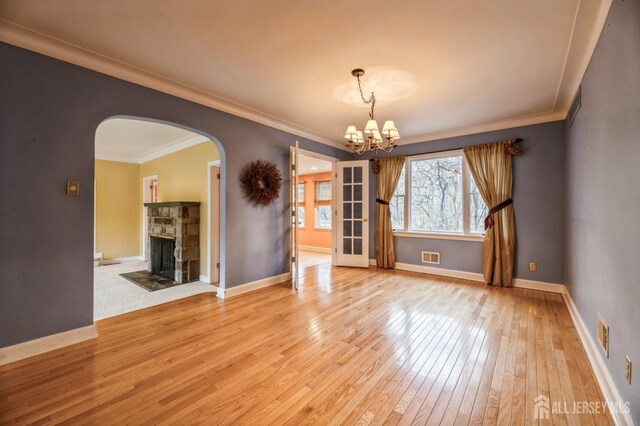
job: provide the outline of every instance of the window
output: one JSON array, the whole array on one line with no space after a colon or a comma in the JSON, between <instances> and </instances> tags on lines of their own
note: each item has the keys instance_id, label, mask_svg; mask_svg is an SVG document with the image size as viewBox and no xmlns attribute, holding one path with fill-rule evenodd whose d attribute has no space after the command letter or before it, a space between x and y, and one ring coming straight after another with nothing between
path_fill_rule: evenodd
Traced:
<instances>
[{"instance_id":1,"label":"window","mask_svg":"<svg viewBox=\"0 0 640 426\"><path fill-rule=\"evenodd\" d=\"M402 171L397 185L396 190L389 204L391 212L391 216L392 228L395 230L404 230L404 218L405 192L406 188L405 179L405 167Z\"/></svg>"},{"instance_id":2,"label":"window","mask_svg":"<svg viewBox=\"0 0 640 426\"><path fill-rule=\"evenodd\" d=\"M331 229L331 205L327 206L316 206L315 211L315 227L319 229Z\"/></svg>"},{"instance_id":3,"label":"window","mask_svg":"<svg viewBox=\"0 0 640 426\"><path fill-rule=\"evenodd\" d=\"M318 181L314 183L316 187L315 191L315 199L316 203L326 202L330 205L331 197L331 181Z\"/></svg>"},{"instance_id":4,"label":"window","mask_svg":"<svg viewBox=\"0 0 640 426\"><path fill-rule=\"evenodd\" d=\"M317 181L315 184L315 228L322 229L331 229L331 181Z\"/></svg>"},{"instance_id":5,"label":"window","mask_svg":"<svg viewBox=\"0 0 640 426\"><path fill-rule=\"evenodd\" d=\"M305 183L303 182L299 183L297 188L298 192L297 196L298 204L304 204L305 200Z\"/></svg>"},{"instance_id":6,"label":"window","mask_svg":"<svg viewBox=\"0 0 640 426\"><path fill-rule=\"evenodd\" d=\"M299 182L297 186L297 207L298 227L305 228L305 182Z\"/></svg>"},{"instance_id":7,"label":"window","mask_svg":"<svg viewBox=\"0 0 640 426\"><path fill-rule=\"evenodd\" d=\"M396 190L390 202L391 218L394 230L421 233L433 233L471 236L484 234L484 220L488 210L469 171L461 151L452 151L447 153L429 154L407 158Z\"/></svg>"}]
</instances>

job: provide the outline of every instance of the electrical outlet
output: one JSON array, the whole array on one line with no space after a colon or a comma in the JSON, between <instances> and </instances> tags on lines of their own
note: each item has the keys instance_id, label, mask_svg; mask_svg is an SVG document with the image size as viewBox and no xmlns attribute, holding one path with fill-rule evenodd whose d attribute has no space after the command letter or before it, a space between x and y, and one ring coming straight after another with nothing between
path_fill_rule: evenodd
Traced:
<instances>
[{"instance_id":1,"label":"electrical outlet","mask_svg":"<svg viewBox=\"0 0 640 426\"><path fill-rule=\"evenodd\" d=\"M537 262L530 262L529 265L529 270L532 272L537 272Z\"/></svg>"},{"instance_id":2,"label":"electrical outlet","mask_svg":"<svg viewBox=\"0 0 640 426\"><path fill-rule=\"evenodd\" d=\"M629 357L630 356L626 356L625 375L625 377L629 385L631 384L632 374L632 363Z\"/></svg>"},{"instance_id":3,"label":"electrical outlet","mask_svg":"<svg viewBox=\"0 0 640 426\"><path fill-rule=\"evenodd\" d=\"M599 314L598 317L598 340L607 358L609 358L609 327L604 320Z\"/></svg>"}]
</instances>

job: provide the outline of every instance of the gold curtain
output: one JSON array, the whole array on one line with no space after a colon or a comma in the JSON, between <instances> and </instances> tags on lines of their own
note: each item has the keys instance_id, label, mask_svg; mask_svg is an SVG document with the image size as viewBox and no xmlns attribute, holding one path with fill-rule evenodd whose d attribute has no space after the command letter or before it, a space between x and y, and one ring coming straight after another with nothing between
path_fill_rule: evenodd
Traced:
<instances>
[{"instance_id":1,"label":"gold curtain","mask_svg":"<svg viewBox=\"0 0 640 426\"><path fill-rule=\"evenodd\" d=\"M512 155L517 155L520 151L520 147L513 141L509 141L491 144L468 147L463 150L467 162L475 182L486 205L491 209L485 221L485 233L483 245L482 267L485 281L492 285L507 287L512 287L515 241L514 211L511 199L512 195Z\"/></svg>"},{"instance_id":2,"label":"gold curtain","mask_svg":"<svg viewBox=\"0 0 640 426\"><path fill-rule=\"evenodd\" d=\"M403 169L405 156L400 157L388 158L376 160L379 168L376 177L377 198L376 203L376 242L375 246L376 256L376 263L379 268L395 268L395 254L389 203L394 193Z\"/></svg>"}]
</instances>

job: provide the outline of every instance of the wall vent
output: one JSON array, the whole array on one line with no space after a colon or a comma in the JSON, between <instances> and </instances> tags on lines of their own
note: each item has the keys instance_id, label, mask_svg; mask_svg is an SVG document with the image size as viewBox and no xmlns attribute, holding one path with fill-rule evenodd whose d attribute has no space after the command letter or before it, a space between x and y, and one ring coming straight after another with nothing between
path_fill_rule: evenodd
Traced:
<instances>
[{"instance_id":1,"label":"wall vent","mask_svg":"<svg viewBox=\"0 0 640 426\"><path fill-rule=\"evenodd\" d=\"M569 111L568 115L569 119L570 128L581 107L581 86L579 86L579 87L572 104Z\"/></svg>"},{"instance_id":2,"label":"wall vent","mask_svg":"<svg viewBox=\"0 0 640 426\"><path fill-rule=\"evenodd\" d=\"M440 264L440 253L436 252L434 252L422 251L422 261L423 263L436 264Z\"/></svg>"}]
</instances>

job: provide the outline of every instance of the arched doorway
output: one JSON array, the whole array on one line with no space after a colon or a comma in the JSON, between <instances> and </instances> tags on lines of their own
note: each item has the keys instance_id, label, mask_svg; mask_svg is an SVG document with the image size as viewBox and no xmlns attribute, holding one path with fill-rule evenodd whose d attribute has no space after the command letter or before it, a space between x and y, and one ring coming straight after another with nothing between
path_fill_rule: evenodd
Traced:
<instances>
[{"instance_id":1,"label":"arched doorway","mask_svg":"<svg viewBox=\"0 0 640 426\"><path fill-rule=\"evenodd\" d=\"M211 135L173 123L145 118L126 116L115 116L103 121L96 130L95 197L95 216L94 241L96 265L94 276L94 319L100 319L206 292L215 293L219 287L224 288L225 183L224 151L219 141Z\"/></svg>"}]
</instances>

